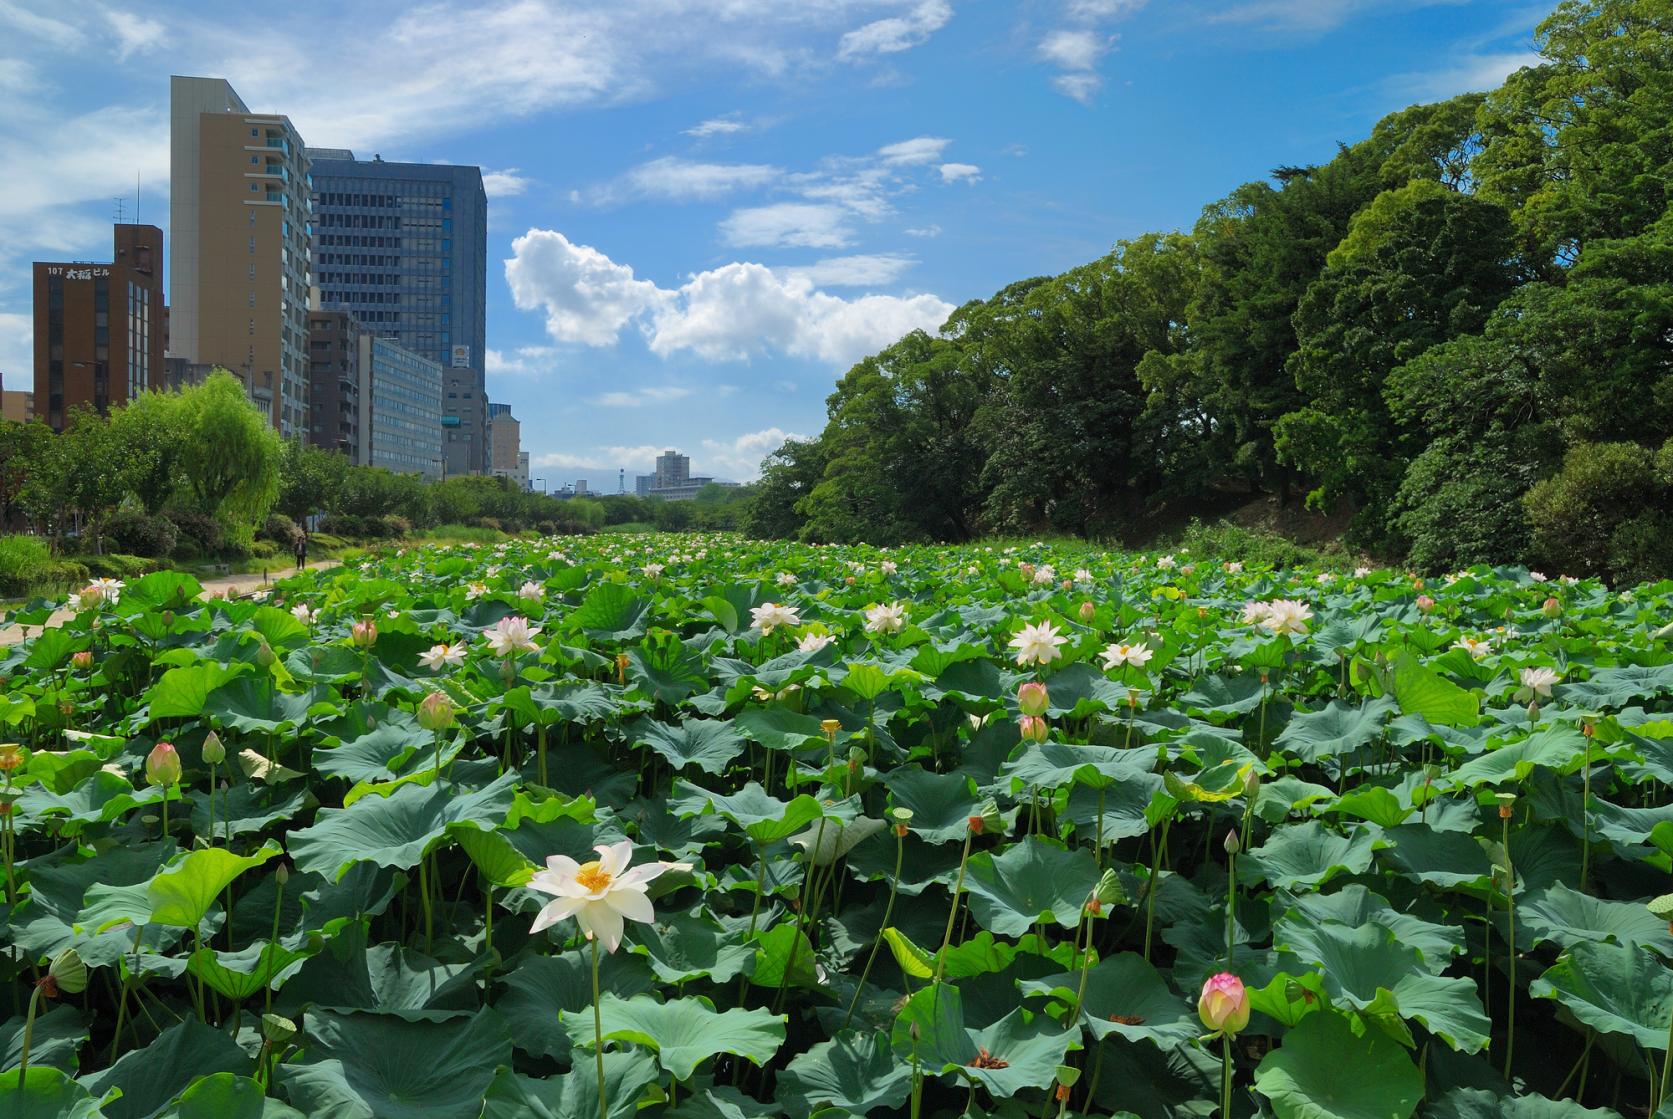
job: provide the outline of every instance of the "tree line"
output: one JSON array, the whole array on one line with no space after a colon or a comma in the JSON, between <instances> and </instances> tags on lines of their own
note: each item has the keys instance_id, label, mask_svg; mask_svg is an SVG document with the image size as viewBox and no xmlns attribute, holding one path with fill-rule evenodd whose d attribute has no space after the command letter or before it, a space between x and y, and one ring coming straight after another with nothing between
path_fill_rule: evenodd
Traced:
<instances>
[{"instance_id":1,"label":"tree line","mask_svg":"<svg viewBox=\"0 0 1673 1119\"><path fill-rule=\"evenodd\" d=\"M918 331L850 368L828 400L828 423L816 438L788 443L768 459L746 527L755 534L821 541L961 540L989 532L1131 536L1230 493L1267 494L1345 516L1348 546L1431 570L1478 562L1534 561L1568 571L1647 579L1673 569L1664 541L1673 522L1673 70L1673 0L1566 0L1537 29L1540 63L1512 74L1499 89L1397 111L1322 165L1280 168L1207 206L1190 232L1153 233L1120 242L1105 257L1057 276L1028 278L959 308L936 335Z\"/></svg>"}]
</instances>

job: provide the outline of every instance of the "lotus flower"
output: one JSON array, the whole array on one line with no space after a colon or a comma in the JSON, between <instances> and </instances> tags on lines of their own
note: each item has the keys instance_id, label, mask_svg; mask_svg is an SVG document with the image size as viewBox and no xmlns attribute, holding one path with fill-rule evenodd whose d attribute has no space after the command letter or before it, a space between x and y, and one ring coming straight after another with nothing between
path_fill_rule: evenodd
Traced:
<instances>
[{"instance_id":1,"label":"lotus flower","mask_svg":"<svg viewBox=\"0 0 1673 1119\"><path fill-rule=\"evenodd\" d=\"M291 609L292 616L305 625L311 625L317 620L319 611L310 607L305 603L299 603Z\"/></svg>"},{"instance_id":2,"label":"lotus flower","mask_svg":"<svg viewBox=\"0 0 1673 1119\"><path fill-rule=\"evenodd\" d=\"M1142 668L1154 655L1154 651L1145 644L1110 644L1102 654L1105 668L1109 671L1127 664L1137 668Z\"/></svg>"},{"instance_id":3,"label":"lotus flower","mask_svg":"<svg viewBox=\"0 0 1673 1119\"><path fill-rule=\"evenodd\" d=\"M658 580L663 573L665 569L664 565L657 563L650 563L643 566L642 573L651 580Z\"/></svg>"},{"instance_id":4,"label":"lotus flower","mask_svg":"<svg viewBox=\"0 0 1673 1119\"><path fill-rule=\"evenodd\" d=\"M1258 624L1277 635L1293 634L1302 635L1308 632L1307 624L1312 616L1310 609L1305 603L1292 600L1278 599L1267 603L1267 613Z\"/></svg>"},{"instance_id":5,"label":"lotus flower","mask_svg":"<svg viewBox=\"0 0 1673 1119\"><path fill-rule=\"evenodd\" d=\"M1265 602L1252 601L1244 604L1241 615L1242 623L1248 625L1261 625L1270 613L1270 605Z\"/></svg>"},{"instance_id":6,"label":"lotus flower","mask_svg":"<svg viewBox=\"0 0 1673 1119\"><path fill-rule=\"evenodd\" d=\"M1491 652L1492 645L1489 639L1478 639L1466 635L1461 637L1455 644L1455 648L1461 649L1468 653L1472 659L1481 660Z\"/></svg>"},{"instance_id":7,"label":"lotus flower","mask_svg":"<svg viewBox=\"0 0 1673 1119\"><path fill-rule=\"evenodd\" d=\"M1068 640L1058 632L1050 621L1034 625L1025 625L1009 642L1010 647L1017 650L1015 660L1018 665L1045 665L1061 656L1059 647Z\"/></svg>"},{"instance_id":8,"label":"lotus flower","mask_svg":"<svg viewBox=\"0 0 1673 1119\"><path fill-rule=\"evenodd\" d=\"M653 862L629 868L633 845L627 840L611 845L601 844L594 848L600 858L581 865L564 854L547 857L545 869L535 872L527 887L554 896L555 900L546 904L535 918L530 932L538 932L568 917L574 916L588 939L597 939L607 951L614 952L622 940L625 918L650 924L656 918L645 889L651 881L670 870L690 870L690 863Z\"/></svg>"},{"instance_id":9,"label":"lotus flower","mask_svg":"<svg viewBox=\"0 0 1673 1119\"><path fill-rule=\"evenodd\" d=\"M833 635L817 633L808 633L803 636L798 643L798 650L805 653L817 652L831 643L834 639Z\"/></svg>"},{"instance_id":10,"label":"lotus flower","mask_svg":"<svg viewBox=\"0 0 1673 1119\"><path fill-rule=\"evenodd\" d=\"M145 762L144 769L147 780L152 785L168 786L176 784L181 780L182 770L181 762L175 747L169 742L159 741L148 754Z\"/></svg>"},{"instance_id":11,"label":"lotus flower","mask_svg":"<svg viewBox=\"0 0 1673 1119\"><path fill-rule=\"evenodd\" d=\"M1078 610L1079 619L1084 623L1090 623L1096 619L1096 607L1094 603L1089 600L1081 603Z\"/></svg>"},{"instance_id":12,"label":"lotus flower","mask_svg":"<svg viewBox=\"0 0 1673 1119\"><path fill-rule=\"evenodd\" d=\"M433 732L447 729L453 726L456 720L454 703L447 694L437 691L430 691L417 707L417 719L421 727Z\"/></svg>"},{"instance_id":13,"label":"lotus flower","mask_svg":"<svg viewBox=\"0 0 1673 1119\"><path fill-rule=\"evenodd\" d=\"M545 588L539 583L532 581L526 581L519 587L518 598L529 603L537 604L543 601L546 594Z\"/></svg>"},{"instance_id":14,"label":"lotus flower","mask_svg":"<svg viewBox=\"0 0 1673 1119\"><path fill-rule=\"evenodd\" d=\"M1209 1029L1220 1034L1235 1035L1246 1027L1250 1018L1250 1002L1243 983L1236 975L1222 972L1212 976L1204 983L1198 1003L1199 1017ZM1342 1070L1345 1074L1351 1070Z\"/></svg>"},{"instance_id":15,"label":"lotus flower","mask_svg":"<svg viewBox=\"0 0 1673 1119\"><path fill-rule=\"evenodd\" d=\"M501 619L491 628L483 632L493 654L497 657L510 657L518 653L539 651L532 638L541 632L541 627L531 627L527 619L521 616L512 615Z\"/></svg>"},{"instance_id":16,"label":"lotus flower","mask_svg":"<svg viewBox=\"0 0 1673 1119\"><path fill-rule=\"evenodd\" d=\"M1049 737L1049 724L1042 716L1024 716L1019 719L1019 735L1025 741L1039 743L1045 742Z\"/></svg>"},{"instance_id":17,"label":"lotus flower","mask_svg":"<svg viewBox=\"0 0 1673 1119\"><path fill-rule=\"evenodd\" d=\"M869 632L884 634L894 634L904 628L906 613L906 607L898 602L886 605L875 605L867 610L865 628Z\"/></svg>"},{"instance_id":18,"label":"lotus flower","mask_svg":"<svg viewBox=\"0 0 1673 1119\"><path fill-rule=\"evenodd\" d=\"M881 572L886 576L892 576L897 573L898 567L895 561L889 560L881 561L880 568Z\"/></svg>"},{"instance_id":19,"label":"lotus flower","mask_svg":"<svg viewBox=\"0 0 1673 1119\"><path fill-rule=\"evenodd\" d=\"M776 584L782 587L792 587L796 585L797 581L797 577L793 574L789 572L780 572L776 577Z\"/></svg>"},{"instance_id":20,"label":"lotus flower","mask_svg":"<svg viewBox=\"0 0 1673 1119\"><path fill-rule=\"evenodd\" d=\"M458 667L462 666L466 650L462 644L446 643L438 643L418 657L420 665L433 671L438 671L446 667Z\"/></svg>"},{"instance_id":21,"label":"lotus flower","mask_svg":"<svg viewBox=\"0 0 1673 1119\"><path fill-rule=\"evenodd\" d=\"M485 584L478 582L468 582L466 588L466 597L467 601L473 601L487 594L488 590Z\"/></svg>"},{"instance_id":22,"label":"lotus flower","mask_svg":"<svg viewBox=\"0 0 1673 1119\"><path fill-rule=\"evenodd\" d=\"M795 608L768 602L752 608L752 628L759 630L763 636L769 636L778 626L793 627L800 624L800 618Z\"/></svg>"},{"instance_id":23,"label":"lotus flower","mask_svg":"<svg viewBox=\"0 0 1673 1119\"><path fill-rule=\"evenodd\" d=\"M1559 681L1559 674L1547 667L1532 667L1522 669L1520 673L1520 682L1523 690L1535 697L1551 698L1553 685Z\"/></svg>"},{"instance_id":24,"label":"lotus flower","mask_svg":"<svg viewBox=\"0 0 1673 1119\"><path fill-rule=\"evenodd\" d=\"M1164 570L1173 570L1176 566L1176 560L1175 556L1171 554L1160 556L1156 561L1157 568Z\"/></svg>"},{"instance_id":25,"label":"lotus flower","mask_svg":"<svg viewBox=\"0 0 1673 1119\"><path fill-rule=\"evenodd\" d=\"M352 623L351 629L351 642L356 648L369 649L376 643L378 633L375 620L369 618Z\"/></svg>"},{"instance_id":26,"label":"lotus flower","mask_svg":"<svg viewBox=\"0 0 1673 1119\"><path fill-rule=\"evenodd\" d=\"M1030 682L1022 684L1018 691L1018 707L1023 716L1044 716L1049 706L1049 695L1045 684L1038 682Z\"/></svg>"}]
</instances>

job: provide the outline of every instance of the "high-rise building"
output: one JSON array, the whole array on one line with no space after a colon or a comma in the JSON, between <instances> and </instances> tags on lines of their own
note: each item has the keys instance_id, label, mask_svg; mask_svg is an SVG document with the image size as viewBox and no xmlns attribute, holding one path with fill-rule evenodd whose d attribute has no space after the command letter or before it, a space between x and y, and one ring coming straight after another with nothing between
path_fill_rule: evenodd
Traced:
<instances>
[{"instance_id":1,"label":"high-rise building","mask_svg":"<svg viewBox=\"0 0 1673 1119\"><path fill-rule=\"evenodd\" d=\"M488 406L488 427L491 471L494 476L511 478L523 491L531 488L526 466L528 455L520 450L520 423L511 412L511 405L491 402Z\"/></svg>"},{"instance_id":2,"label":"high-rise building","mask_svg":"<svg viewBox=\"0 0 1673 1119\"><path fill-rule=\"evenodd\" d=\"M364 332L360 335L360 397L362 408L359 422L360 464L439 479L446 476L442 418L443 372L439 363L408 350L392 340Z\"/></svg>"},{"instance_id":3,"label":"high-rise building","mask_svg":"<svg viewBox=\"0 0 1673 1119\"><path fill-rule=\"evenodd\" d=\"M668 450L656 458L654 480L651 489L656 490L672 489L687 484L690 477L690 458L673 450Z\"/></svg>"},{"instance_id":4,"label":"high-rise building","mask_svg":"<svg viewBox=\"0 0 1673 1119\"><path fill-rule=\"evenodd\" d=\"M26 390L0 390L0 418L10 422L26 423L37 419L34 408L34 392Z\"/></svg>"},{"instance_id":5,"label":"high-rise building","mask_svg":"<svg viewBox=\"0 0 1673 1119\"><path fill-rule=\"evenodd\" d=\"M490 472L485 381L486 199L479 167L361 160L345 149L313 149L314 261L321 306L351 311L366 330L395 340L403 347L443 366L443 418L448 475Z\"/></svg>"},{"instance_id":6,"label":"high-rise building","mask_svg":"<svg viewBox=\"0 0 1673 1119\"><path fill-rule=\"evenodd\" d=\"M223 365L242 379L252 399L267 411L283 436L304 436L310 425L308 402L307 313L311 251L309 166L303 141L286 116L252 113L223 78L171 77L171 220L174 240L170 261L170 353L191 363Z\"/></svg>"},{"instance_id":7,"label":"high-rise building","mask_svg":"<svg viewBox=\"0 0 1673 1119\"><path fill-rule=\"evenodd\" d=\"M70 410L84 404L105 412L145 391L165 387L162 267L163 234L156 226L121 224L115 226L113 259L110 263L36 262L33 267L34 331L34 407L55 430L61 430Z\"/></svg>"},{"instance_id":8,"label":"high-rise building","mask_svg":"<svg viewBox=\"0 0 1673 1119\"><path fill-rule=\"evenodd\" d=\"M312 310L309 315L310 399L309 441L319 447L344 453L353 465L361 465L360 450L361 397L360 382L361 331L358 321L348 312Z\"/></svg>"}]
</instances>

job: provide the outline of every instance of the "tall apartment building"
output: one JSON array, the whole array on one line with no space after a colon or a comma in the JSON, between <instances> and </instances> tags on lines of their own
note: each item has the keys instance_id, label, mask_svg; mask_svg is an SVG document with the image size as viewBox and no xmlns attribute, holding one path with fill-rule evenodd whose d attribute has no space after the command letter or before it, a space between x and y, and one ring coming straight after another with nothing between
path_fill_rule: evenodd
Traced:
<instances>
[{"instance_id":1,"label":"tall apartment building","mask_svg":"<svg viewBox=\"0 0 1673 1119\"><path fill-rule=\"evenodd\" d=\"M311 244L309 167L304 143L286 116L252 113L224 79L175 76L171 77L171 159L170 354L191 363L222 365L241 378L254 401L268 411L276 428L286 437L305 435L309 430L307 320Z\"/></svg>"},{"instance_id":2,"label":"tall apartment building","mask_svg":"<svg viewBox=\"0 0 1673 1119\"><path fill-rule=\"evenodd\" d=\"M360 363L362 330L356 318L347 312L314 310L309 313L310 403L309 441L316 446L344 453L352 465L360 465L361 387Z\"/></svg>"},{"instance_id":3,"label":"tall apartment building","mask_svg":"<svg viewBox=\"0 0 1673 1119\"><path fill-rule=\"evenodd\" d=\"M164 387L164 305L162 281L163 233L156 226L121 224L115 225L113 260L109 263L35 262L33 266L34 356L34 408L56 430L61 430L70 410L83 404L105 412L145 391Z\"/></svg>"},{"instance_id":4,"label":"tall apartment building","mask_svg":"<svg viewBox=\"0 0 1673 1119\"><path fill-rule=\"evenodd\" d=\"M520 448L520 423L511 412L511 405L491 402L488 406L488 427L491 471L494 476L511 478L520 489L527 491L531 486L528 473L528 455Z\"/></svg>"},{"instance_id":5,"label":"tall apartment building","mask_svg":"<svg viewBox=\"0 0 1673 1119\"><path fill-rule=\"evenodd\" d=\"M655 462L654 480L651 487L652 491L675 488L687 484L690 478L690 458L673 450L669 450L658 456Z\"/></svg>"},{"instance_id":6,"label":"tall apartment building","mask_svg":"<svg viewBox=\"0 0 1673 1119\"><path fill-rule=\"evenodd\" d=\"M408 350L392 340L363 331L360 338L360 397L362 407L359 424L359 463L405 473L418 473L433 480L447 476L442 419L443 370L439 363Z\"/></svg>"},{"instance_id":7,"label":"tall apartment building","mask_svg":"<svg viewBox=\"0 0 1673 1119\"><path fill-rule=\"evenodd\" d=\"M479 167L361 160L345 149L311 149L315 220L313 241L316 281L323 307L351 311L368 330L442 365L446 469L449 476L490 472L485 387L486 199Z\"/></svg>"}]
</instances>

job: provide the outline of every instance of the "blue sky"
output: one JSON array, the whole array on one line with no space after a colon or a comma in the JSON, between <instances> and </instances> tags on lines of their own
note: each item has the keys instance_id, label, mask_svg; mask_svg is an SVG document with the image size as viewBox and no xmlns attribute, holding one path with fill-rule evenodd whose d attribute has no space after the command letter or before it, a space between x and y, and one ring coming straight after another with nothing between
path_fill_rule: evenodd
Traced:
<instances>
[{"instance_id":1,"label":"blue sky","mask_svg":"<svg viewBox=\"0 0 1673 1119\"><path fill-rule=\"evenodd\" d=\"M490 192L488 328L490 395L513 404L538 476L613 489L618 467L641 472L664 446L690 453L694 471L745 480L785 435L818 432L832 383L853 360L1018 278L1063 271L1144 230L1189 228L1204 205L1275 166L1322 161L1395 108L1494 85L1533 58L1532 30L1551 5L1498 0L443 0L427 3L105 3L98 0L0 0L0 372L10 388L30 380L29 261L108 258L113 198L126 195L130 221L137 174L143 220L166 224L169 73L226 76L255 110L288 113L309 143L392 159L480 164Z\"/></svg>"}]
</instances>

